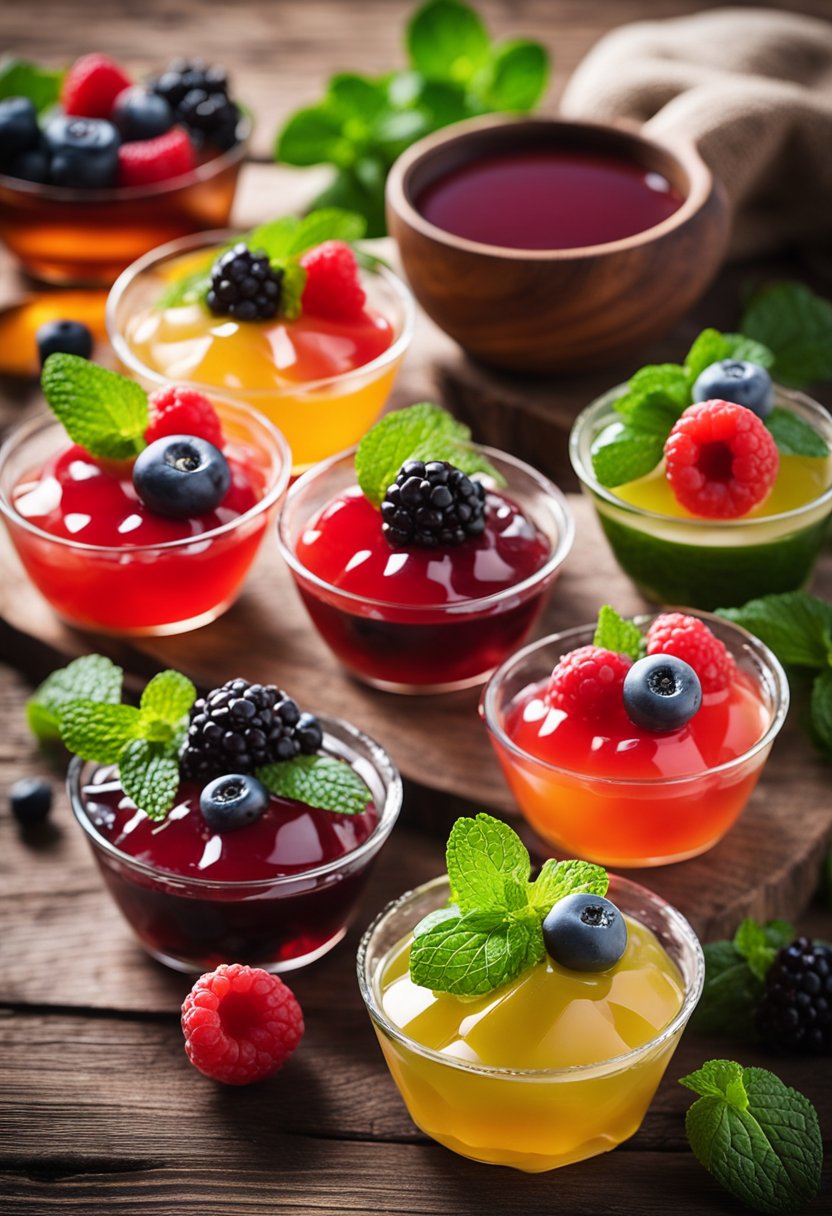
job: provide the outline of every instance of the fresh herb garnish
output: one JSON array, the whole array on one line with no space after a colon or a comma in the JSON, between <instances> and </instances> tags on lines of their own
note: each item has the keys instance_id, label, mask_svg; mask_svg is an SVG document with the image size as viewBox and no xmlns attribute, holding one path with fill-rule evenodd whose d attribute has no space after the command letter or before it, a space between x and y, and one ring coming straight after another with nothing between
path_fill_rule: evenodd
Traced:
<instances>
[{"instance_id":1,"label":"fresh herb garnish","mask_svg":"<svg viewBox=\"0 0 832 1216\"><path fill-rule=\"evenodd\" d=\"M710 1060L693 1073L679 1081L701 1097L686 1111L686 1132L696 1158L723 1187L753 1210L775 1216L793 1212L816 1195L820 1186L823 1146L815 1107L804 1095L786 1085L774 1074L762 1068L746 1068L730 1060Z\"/></svg>"},{"instance_id":2,"label":"fresh herb garnish","mask_svg":"<svg viewBox=\"0 0 832 1216\"><path fill-rule=\"evenodd\" d=\"M355 466L359 487L370 502L378 506L404 463L411 459L449 461L467 475L481 472L503 485L503 479L491 463L472 446L470 429L440 407L429 403L420 403L387 415L362 438L356 451Z\"/></svg>"},{"instance_id":3,"label":"fresh herb garnish","mask_svg":"<svg viewBox=\"0 0 832 1216\"><path fill-rule=\"evenodd\" d=\"M60 70L44 69L33 63L6 55L0 62L0 99L12 97L24 97L30 100L39 113L56 104L59 98L65 73Z\"/></svg>"},{"instance_id":4,"label":"fresh herb garnish","mask_svg":"<svg viewBox=\"0 0 832 1216\"><path fill-rule=\"evenodd\" d=\"M59 712L64 703L78 699L113 705L120 701L124 671L105 656L90 654L75 659L64 668L54 671L41 684L27 702L26 711L29 728L39 741L46 742L60 738Z\"/></svg>"},{"instance_id":5,"label":"fresh herb garnish","mask_svg":"<svg viewBox=\"0 0 832 1216\"><path fill-rule=\"evenodd\" d=\"M530 881L531 865L528 851L510 826L482 812L473 818L458 818L451 831L446 852L452 906L430 914L414 930L409 972L414 983L434 990L469 996L484 994L506 983L541 960L545 953L541 923L553 905L568 894L581 893L604 896L608 886L607 874L601 867L582 861L547 861L534 882Z\"/></svg>"},{"instance_id":6,"label":"fresh herb garnish","mask_svg":"<svg viewBox=\"0 0 832 1216\"><path fill-rule=\"evenodd\" d=\"M817 747L827 758L832 758L832 604L819 597L800 591L763 597L750 601L740 608L720 609L718 614L742 626L755 635L772 650L783 665L817 672L813 680L810 707L810 730Z\"/></svg>"},{"instance_id":7,"label":"fresh herb garnish","mask_svg":"<svg viewBox=\"0 0 832 1216\"><path fill-rule=\"evenodd\" d=\"M832 303L818 296L806 286L798 282L787 281L765 287L752 296L744 312L741 325L744 333L767 346L773 353L771 372L774 379L792 388L801 388L813 382L832 379Z\"/></svg>"},{"instance_id":8,"label":"fresh herb garnish","mask_svg":"<svg viewBox=\"0 0 832 1216\"><path fill-rule=\"evenodd\" d=\"M365 784L350 766L344 762L325 755L299 755L293 759L264 766L255 771L257 778L276 796L292 799L329 812L350 815L360 814L366 811L371 796Z\"/></svg>"},{"instance_id":9,"label":"fresh herb garnish","mask_svg":"<svg viewBox=\"0 0 832 1216\"><path fill-rule=\"evenodd\" d=\"M494 111L528 112L539 102L549 80L549 58L543 45L523 39L492 41L478 13L458 0L430 0L411 16L405 33L409 68L374 77L342 72L330 77L323 100L293 113L277 136L274 155L277 161L302 167L327 163L335 168L335 177L313 205L345 207L364 216L369 237L385 236L384 189L387 172L400 153L418 139L453 122Z\"/></svg>"},{"instance_id":10,"label":"fresh herb garnish","mask_svg":"<svg viewBox=\"0 0 832 1216\"><path fill-rule=\"evenodd\" d=\"M706 944L703 948L705 959L705 982L702 997L691 1021L692 1028L705 1035L730 1035L749 1041L755 1037L755 1011L764 991L765 977L780 949L791 942L795 935L793 927L785 921L775 920L761 924L748 917L739 926L733 938Z\"/></svg>"},{"instance_id":11,"label":"fresh herb garnish","mask_svg":"<svg viewBox=\"0 0 832 1216\"><path fill-rule=\"evenodd\" d=\"M145 447L144 433L149 423L148 396L136 382L78 356L67 354L52 354L45 361L41 382L47 402L73 442L80 445L92 456L117 460L133 458Z\"/></svg>"},{"instance_id":12,"label":"fresh herb garnish","mask_svg":"<svg viewBox=\"0 0 832 1216\"><path fill-rule=\"evenodd\" d=\"M635 661L644 656L646 649L646 643L641 631L634 622L624 619L610 605L603 605L599 612L598 621L593 640L593 645L616 653L627 655Z\"/></svg>"}]
</instances>

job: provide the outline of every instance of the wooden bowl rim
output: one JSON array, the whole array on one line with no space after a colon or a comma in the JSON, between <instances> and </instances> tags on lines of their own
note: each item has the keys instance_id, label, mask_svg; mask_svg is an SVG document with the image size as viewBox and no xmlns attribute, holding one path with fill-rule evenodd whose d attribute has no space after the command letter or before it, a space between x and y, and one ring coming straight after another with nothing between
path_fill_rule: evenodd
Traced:
<instances>
[{"instance_id":1,"label":"wooden bowl rim","mask_svg":"<svg viewBox=\"0 0 832 1216\"><path fill-rule=\"evenodd\" d=\"M569 261L589 257L597 257L637 248L663 237L688 222L701 210L717 187L717 181L691 141L683 141L673 147L644 135L642 130L626 122L606 124L541 116L518 116L503 114L475 118L450 125L418 141L398 157L388 175L386 189L387 209L400 221L426 238L451 249L509 261L548 262ZM678 210L658 224L625 238L601 244L560 249L524 249L483 243L455 235L431 223L416 209L409 192L409 178L417 166L447 144L467 140L470 136L510 126L525 128L550 128L554 134L565 129L608 135L613 132L675 161L687 176L690 184L687 195Z\"/></svg>"}]
</instances>

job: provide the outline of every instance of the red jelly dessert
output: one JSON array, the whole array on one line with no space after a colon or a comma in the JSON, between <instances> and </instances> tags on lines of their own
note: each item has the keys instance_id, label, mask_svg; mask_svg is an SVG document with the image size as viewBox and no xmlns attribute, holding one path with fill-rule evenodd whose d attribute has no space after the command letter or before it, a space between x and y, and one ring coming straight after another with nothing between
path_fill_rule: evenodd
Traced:
<instances>
[{"instance_id":1,"label":"red jelly dessert","mask_svg":"<svg viewBox=\"0 0 832 1216\"><path fill-rule=\"evenodd\" d=\"M441 513L456 507L406 506L407 488L409 462L405 461L379 509L356 484L351 454L313 468L294 487L280 521L281 543L307 610L325 640L342 663L366 682L395 691L444 691L479 683L522 640L540 613L547 593L572 542L572 524L564 501L555 487L518 460L479 448L506 485L476 491L478 522L472 535L462 528L442 530ZM411 520L438 519L436 535L396 530L409 511ZM444 485L423 490L431 502L453 498ZM421 468L444 464L462 478L451 462L429 462ZM467 528L470 505L462 504Z\"/></svg>"}]
</instances>

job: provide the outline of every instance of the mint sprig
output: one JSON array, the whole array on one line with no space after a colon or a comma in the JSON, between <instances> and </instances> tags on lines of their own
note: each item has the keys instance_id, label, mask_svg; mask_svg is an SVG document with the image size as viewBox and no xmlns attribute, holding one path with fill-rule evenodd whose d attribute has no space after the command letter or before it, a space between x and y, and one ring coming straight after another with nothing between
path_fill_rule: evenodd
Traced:
<instances>
[{"instance_id":1,"label":"mint sprig","mask_svg":"<svg viewBox=\"0 0 832 1216\"><path fill-rule=\"evenodd\" d=\"M347 815L357 815L366 811L372 797L366 785L347 762L325 755L298 755L292 759L263 766L257 770L256 776L272 794L297 801L328 812Z\"/></svg>"},{"instance_id":2,"label":"mint sprig","mask_svg":"<svg viewBox=\"0 0 832 1216\"><path fill-rule=\"evenodd\" d=\"M40 113L58 102L65 73L61 70L45 69L31 62L10 56L4 56L0 62L0 99L12 97L24 97L29 99Z\"/></svg>"},{"instance_id":3,"label":"mint sprig","mask_svg":"<svg viewBox=\"0 0 832 1216\"><path fill-rule=\"evenodd\" d=\"M473 818L458 818L451 831L445 853L453 907L430 913L414 930L410 956L410 974L413 982L429 989L467 996L481 995L507 983L545 956L541 923L554 903L571 893L582 892L604 896L609 885L603 868L581 861L547 861L535 882L530 881L531 866L529 854L512 827L482 812Z\"/></svg>"},{"instance_id":4,"label":"mint sprig","mask_svg":"<svg viewBox=\"0 0 832 1216\"><path fill-rule=\"evenodd\" d=\"M814 382L832 379L832 303L820 297L804 284L789 281L767 286L752 296L742 316L742 330L746 334L769 347L773 354L772 374L774 379L790 387L801 388Z\"/></svg>"},{"instance_id":5,"label":"mint sprig","mask_svg":"<svg viewBox=\"0 0 832 1216\"><path fill-rule=\"evenodd\" d=\"M720 609L718 614L746 628L770 648L785 666L815 671L810 703L810 731L817 747L827 758L832 758L832 604L819 597L800 591L771 595L750 601L740 608Z\"/></svg>"},{"instance_id":6,"label":"mint sprig","mask_svg":"<svg viewBox=\"0 0 832 1216\"><path fill-rule=\"evenodd\" d=\"M491 463L472 446L470 429L439 406L429 403L419 403L385 416L361 439L356 452L355 467L359 487L370 502L378 506L404 463L410 459L448 461L468 475L480 472L490 476L498 484L503 484L503 479Z\"/></svg>"},{"instance_id":7,"label":"mint sprig","mask_svg":"<svg viewBox=\"0 0 832 1216\"><path fill-rule=\"evenodd\" d=\"M693 1016L692 1025L698 1032L707 1035L736 1037L749 1041L755 1037L755 1011L764 990L765 977L779 950L795 938L794 926L783 920L772 920L762 925L748 917L739 926L733 938L704 945L705 967L705 981L702 998Z\"/></svg>"},{"instance_id":8,"label":"mint sprig","mask_svg":"<svg viewBox=\"0 0 832 1216\"><path fill-rule=\"evenodd\" d=\"M746 1068L731 1060L710 1060L679 1082L700 1096L687 1111L685 1127L695 1157L727 1191L755 1211L772 1216L784 1216L797 1210L814 1197L820 1188L823 1147L815 1106L801 1093L785 1085L776 1075L762 1068Z\"/></svg>"},{"instance_id":9,"label":"mint sprig","mask_svg":"<svg viewBox=\"0 0 832 1216\"><path fill-rule=\"evenodd\" d=\"M145 447L144 434L149 422L148 398L146 392L136 382L77 356L68 354L53 354L46 359L41 378L42 388L48 404L74 443L78 444L94 457L118 460L133 458Z\"/></svg>"},{"instance_id":10,"label":"mint sprig","mask_svg":"<svg viewBox=\"0 0 832 1216\"><path fill-rule=\"evenodd\" d=\"M29 728L39 741L46 742L60 738L59 712L62 706L71 701L79 700L114 705L120 701L124 671L105 656L90 653L75 659L64 668L52 672L40 685L27 702L26 711Z\"/></svg>"},{"instance_id":11,"label":"mint sprig","mask_svg":"<svg viewBox=\"0 0 832 1216\"><path fill-rule=\"evenodd\" d=\"M622 618L610 605L603 605L599 612L598 621L593 640L593 645L614 652L627 655L635 661L644 655L646 650L646 641L641 631L635 623Z\"/></svg>"}]
</instances>

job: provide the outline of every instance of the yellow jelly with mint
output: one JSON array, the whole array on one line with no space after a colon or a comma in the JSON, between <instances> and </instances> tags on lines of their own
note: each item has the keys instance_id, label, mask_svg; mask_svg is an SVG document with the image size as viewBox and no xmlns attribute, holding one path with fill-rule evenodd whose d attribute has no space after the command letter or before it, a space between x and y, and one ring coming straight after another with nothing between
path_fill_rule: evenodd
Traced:
<instances>
[{"instance_id":1,"label":"yellow jelly with mint","mask_svg":"<svg viewBox=\"0 0 832 1216\"><path fill-rule=\"evenodd\" d=\"M621 960L607 972L570 971L547 958L506 985L481 997L464 998L415 985L409 975L410 937L393 948L377 968L377 998L383 1018L375 1024L384 1055L413 1120L426 1134L458 1153L480 1161L532 1171L549 1170L611 1149L637 1131L681 1033L681 1025L662 1038L682 1007L686 990L681 974L654 934L638 921L626 916L629 943ZM401 1037L384 1032L383 1022L401 1032Z\"/></svg>"}]
</instances>

